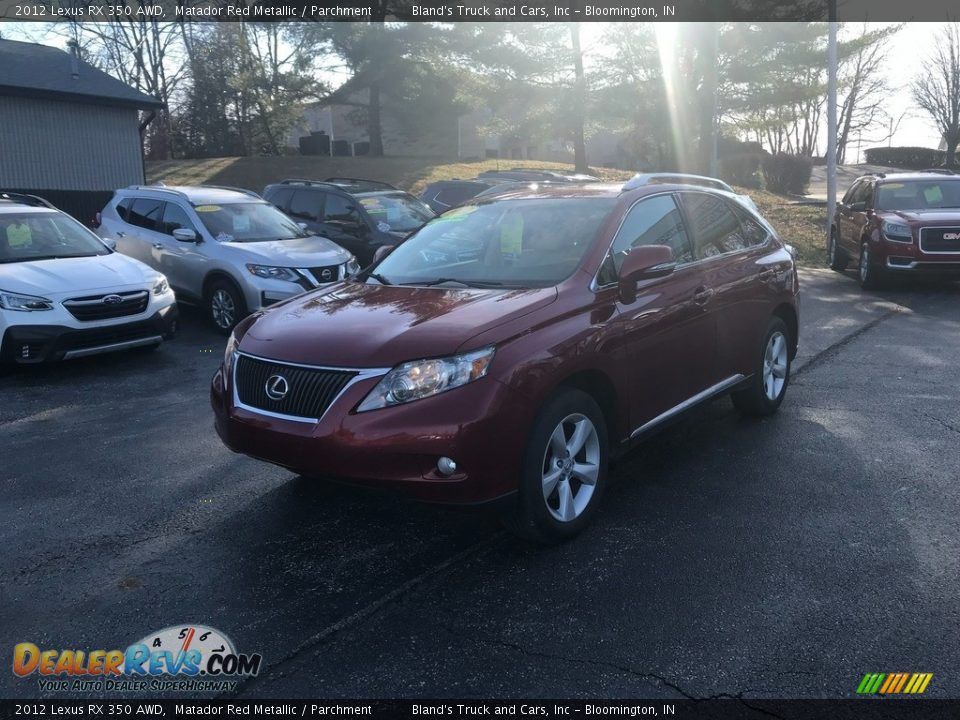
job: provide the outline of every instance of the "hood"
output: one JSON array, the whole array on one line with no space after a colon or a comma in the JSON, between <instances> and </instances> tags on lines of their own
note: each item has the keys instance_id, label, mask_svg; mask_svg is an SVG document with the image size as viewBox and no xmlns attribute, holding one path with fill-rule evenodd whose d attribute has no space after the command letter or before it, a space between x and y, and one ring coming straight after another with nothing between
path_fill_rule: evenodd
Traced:
<instances>
[{"instance_id":1,"label":"hood","mask_svg":"<svg viewBox=\"0 0 960 720\"><path fill-rule=\"evenodd\" d=\"M880 215L886 219L892 219L899 218L914 224L922 225L933 224L951 226L960 226L960 208L930 208L926 209L887 211L881 212Z\"/></svg>"},{"instance_id":2,"label":"hood","mask_svg":"<svg viewBox=\"0 0 960 720\"><path fill-rule=\"evenodd\" d=\"M130 286L150 287L158 273L139 261L115 252L104 256L42 260L0 264L0 289L12 292L58 298L106 291L126 289Z\"/></svg>"},{"instance_id":3,"label":"hood","mask_svg":"<svg viewBox=\"0 0 960 720\"><path fill-rule=\"evenodd\" d=\"M555 288L512 290L457 288L418 288L372 285L356 282L340 283L331 289L302 295L266 311L250 325L240 342L240 350L264 357L298 363L357 368L391 367L403 361L454 354L470 338L552 303L558 295Z\"/></svg>"},{"instance_id":4,"label":"hood","mask_svg":"<svg viewBox=\"0 0 960 720\"><path fill-rule=\"evenodd\" d=\"M290 267L316 267L341 264L349 259L350 253L326 238L315 236L285 240L243 243L233 242L220 244L225 248L243 254L246 259L262 264Z\"/></svg>"}]
</instances>

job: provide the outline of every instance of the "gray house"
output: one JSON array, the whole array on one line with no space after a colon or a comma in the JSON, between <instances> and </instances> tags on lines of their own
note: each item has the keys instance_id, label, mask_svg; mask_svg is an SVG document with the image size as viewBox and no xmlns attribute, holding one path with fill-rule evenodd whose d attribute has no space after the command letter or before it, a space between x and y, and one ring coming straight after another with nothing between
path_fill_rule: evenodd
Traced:
<instances>
[{"instance_id":1,"label":"gray house","mask_svg":"<svg viewBox=\"0 0 960 720\"><path fill-rule=\"evenodd\" d=\"M144 182L142 131L163 104L84 62L71 53L43 45L0 39L0 190L23 192L40 195L81 220L86 221L107 202L116 188Z\"/></svg>"}]
</instances>

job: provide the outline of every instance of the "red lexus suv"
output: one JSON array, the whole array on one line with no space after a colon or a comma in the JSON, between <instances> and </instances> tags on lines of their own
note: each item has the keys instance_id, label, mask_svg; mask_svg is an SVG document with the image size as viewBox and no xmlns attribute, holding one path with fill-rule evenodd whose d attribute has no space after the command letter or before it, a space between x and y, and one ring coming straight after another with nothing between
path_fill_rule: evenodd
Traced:
<instances>
[{"instance_id":1,"label":"red lexus suv","mask_svg":"<svg viewBox=\"0 0 960 720\"><path fill-rule=\"evenodd\" d=\"M217 432L229 448L306 475L390 488L419 500L470 505L499 500L507 525L520 535L549 543L574 535L590 520L606 487L610 460L696 404L730 391L739 410L759 416L775 412L785 395L798 337L798 281L792 254L765 220L731 193L698 186L650 184L641 179L624 185L583 185L511 191L453 209L430 222L363 273L323 290L309 292L256 313L237 325L210 390Z\"/></svg>"},{"instance_id":2,"label":"red lexus suv","mask_svg":"<svg viewBox=\"0 0 960 720\"><path fill-rule=\"evenodd\" d=\"M960 277L960 176L946 170L932 170L918 173L878 174L863 176L856 180L838 205L831 227L828 248L830 267L842 273L851 261L856 259L860 284L867 289L877 287L886 279L898 275L928 275Z\"/></svg>"}]
</instances>

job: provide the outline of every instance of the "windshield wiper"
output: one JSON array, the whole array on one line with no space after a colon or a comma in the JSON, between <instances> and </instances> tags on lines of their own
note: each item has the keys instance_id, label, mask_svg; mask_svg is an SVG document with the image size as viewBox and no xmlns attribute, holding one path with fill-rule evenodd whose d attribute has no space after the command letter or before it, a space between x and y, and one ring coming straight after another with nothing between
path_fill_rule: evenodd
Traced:
<instances>
[{"instance_id":1,"label":"windshield wiper","mask_svg":"<svg viewBox=\"0 0 960 720\"><path fill-rule=\"evenodd\" d=\"M502 283L494 281L465 280L456 278L439 278L431 280L400 283L404 286L415 286L428 287L448 283L457 283L467 287L489 287L502 286Z\"/></svg>"},{"instance_id":2,"label":"windshield wiper","mask_svg":"<svg viewBox=\"0 0 960 720\"><path fill-rule=\"evenodd\" d=\"M376 280L383 285L393 285L393 283L383 276L377 273L372 272L367 275L368 278L372 278Z\"/></svg>"}]
</instances>

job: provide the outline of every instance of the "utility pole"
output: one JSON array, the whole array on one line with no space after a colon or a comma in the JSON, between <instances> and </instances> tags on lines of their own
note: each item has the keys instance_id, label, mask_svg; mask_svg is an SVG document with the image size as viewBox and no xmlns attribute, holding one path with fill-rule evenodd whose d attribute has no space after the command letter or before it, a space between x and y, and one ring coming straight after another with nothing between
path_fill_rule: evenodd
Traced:
<instances>
[{"instance_id":1,"label":"utility pole","mask_svg":"<svg viewBox=\"0 0 960 720\"><path fill-rule=\"evenodd\" d=\"M827 107L828 122L827 157L827 232L825 240L829 244L830 229L836 209L836 158L837 124L837 14L836 6L838 0L829 0L828 45L828 90Z\"/></svg>"}]
</instances>

